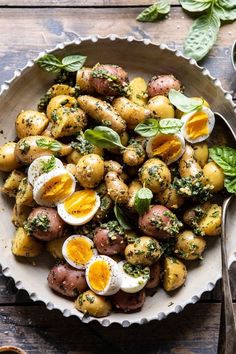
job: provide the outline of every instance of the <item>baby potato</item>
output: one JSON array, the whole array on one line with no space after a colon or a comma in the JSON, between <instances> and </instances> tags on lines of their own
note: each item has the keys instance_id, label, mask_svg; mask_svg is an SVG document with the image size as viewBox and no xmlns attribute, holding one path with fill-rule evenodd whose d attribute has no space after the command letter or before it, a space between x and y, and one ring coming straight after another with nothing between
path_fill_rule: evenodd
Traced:
<instances>
[{"instance_id":1,"label":"baby potato","mask_svg":"<svg viewBox=\"0 0 236 354\"><path fill-rule=\"evenodd\" d=\"M64 242L67 238L69 236L65 236L63 237L62 237L48 241L46 244L46 248L49 253L56 259L61 260L65 259L64 258L62 254L62 247Z\"/></svg>"},{"instance_id":2,"label":"baby potato","mask_svg":"<svg viewBox=\"0 0 236 354\"><path fill-rule=\"evenodd\" d=\"M77 164L81 157L85 156L83 155L92 154L90 153L96 154L102 157L103 155L103 149L95 146L95 145L88 143L90 144L86 147L84 149L82 144L81 148L79 145L76 149L74 147L70 154L68 154L66 158L68 163Z\"/></svg>"},{"instance_id":3,"label":"baby potato","mask_svg":"<svg viewBox=\"0 0 236 354\"><path fill-rule=\"evenodd\" d=\"M219 236L221 232L222 212L222 207L216 204L210 204L210 202L207 211L206 209L206 214L200 219L199 224L200 229L201 229L206 236Z\"/></svg>"},{"instance_id":4,"label":"baby potato","mask_svg":"<svg viewBox=\"0 0 236 354\"><path fill-rule=\"evenodd\" d=\"M43 250L43 244L39 241L35 239L28 234L23 227L19 227L16 231L14 238L12 242L12 251L13 255L18 256L27 257L35 257L41 254Z\"/></svg>"},{"instance_id":5,"label":"baby potato","mask_svg":"<svg viewBox=\"0 0 236 354\"><path fill-rule=\"evenodd\" d=\"M160 75L152 77L148 84L148 93L149 97L153 97L159 95L163 95L168 96L170 89L174 89L178 91L180 91L181 87L181 82L177 79L171 74L167 75Z\"/></svg>"},{"instance_id":6,"label":"baby potato","mask_svg":"<svg viewBox=\"0 0 236 354\"><path fill-rule=\"evenodd\" d=\"M130 189L128 190L129 196L127 206L131 211L135 211L135 207L134 206L135 202L135 198L136 194L142 187L141 181L133 179L135 180L132 180L128 187Z\"/></svg>"},{"instance_id":7,"label":"baby potato","mask_svg":"<svg viewBox=\"0 0 236 354\"><path fill-rule=\"evenodd\" d=\"M202 174L202 169L199 164L195 159L194 156L194 152L193 148L189 145L186 145L186 149L179 162L179 171L181 178L188 177L195 177L200 174Z\"/></svg>"},{"instance_id":8,"label":"baby potato","mask_svg":"<svg viewBox=\"0 0 236 354\"><path fill-rule=\"evenodd\" d=\"M76 85L79 86L80 92L82 92L84 94L89 94L93 95L95 92L95 90L91 84L90 75L91 77L92 68L84 67L77 71L76 78Z\"/></svg>"},{"instance_id":9,"label":"baby potato","mask_svg":"<svg viewBox=\"0 0 236 354\"><path fill-rule=\"evenodd\" d=\"M224 187L224 173L221 167L217 165L214 161L212 161L208 163L203 167L203 173L206 179L207 183L208 183L214 187L213 190L213 192L217 192L223 189Z\"/></svg>"},{"instance_id":10,"label":"baby potato","mask_svg":"<svg viewBox=\"0 0 236 354\"><path fill-rule=\"evenodd\" d=\"M184 202L184 198L180 195L179 195L174 187L170 184L164 191L162 191L155 195L155 200L159 203L171 209L176 209L180 208L183 204Z\"/></svg>"},{"instance_id":11,"label":"baby potato","mask_svg":"<svg viewBox=\"0 0 236 354\"><path fill-rule=\"evenodd\" d=\"M87 290L87 291L79 295L80 296L76 299L75 304L76 309L80 311L85 314L96 317L105 317L109 315L112 309L112 306L108 298L108 297L101 296L96 294L92 291L91 290Z\"/></svg>"},{"instance_id":12,"label":"baby potato","mask_svg":"<svg viewBox=\"0 0 236 354\"><path fill-rule=\"evenodd\" d=\"M119 134L125 131L126 129L126 124L125 122L115 109L108 103L107 102L97 98L87 95L82 95L84 96L79 96L77 100L78 100L79 105L82 109L84 111L92 118L99 123L105 126L107 126L111 128L117 132Z\"/></svg>"},{"instance_id":13,"label":"baby potato","mask_svg":"<svg viewBox=\"0 0 236 354\"><path fill-rule=\"evenodd\" d=\"M128 192L128 187L124 182L121 177L116 172L110 171L105 176L105 181L108 194L111 198L114 201L121 204L126 204L128 200L129 197Z\"/></svg>"},{"instance_id":14,"label":"baby potato","mask_svg":"<svg viewBox=\"0 0 236 354\"><path fill-rule=\"evenodd\" d=\"M115 172L119 175L121 175L123 171L123 169L121 165L116 161L112 160L106 160L108 161L104 161L105 173L106 175L109 172Z\"/></svg>"},{"instance_id":15,"label":"baby potato","mask_svg":"<svg viewBox=\"0 0 236 354\"><path fill-rule=\"evenodd\" d=\"M159 285L161 277L161 267L159 262L155 262L150 268L150 277L146 285L147 290L148 289L152 289L155 288Z\"/></svg>"},{"instance_id":16,"label":"baby potato","mask_svg":"<svg viewBox=\"0 0 236 354\"><path fill-rule=\"evenodd\" d=\"M178 288L184 284L187 276L187 270L184 264L179 260L173 257L165 257L164 264L164 269L163 286L166 291L172 291Z\"/></svg>"},{"instance_id":17,"label":"baby potato","mask_svg":"<svg viewBox=\"0 0 236 354\"><path fill-rule=\"evenodd\" d=\"M125 249L125 257L128 262L134 265L139 265L148 266L154 264L160 257L162 253L162 251L159 243L156 239L149 237L145 236L141 236L141 237L135 239L133 243L128 244Z\"/></svg>"},{"instance_id":18,"label":"baby potato","mask_svg":"<svg viewBox=\"0 0 236 354\"><path fill-rule=\"evenodd\" d=\"M134 166L141 165L144 161L146 157L146 152L144 148L145 142L142 138L134 138L136 139L131 139L129 144L123 154L123 160L126 165L130 166Z\"/></svg>"},{"instance_id":19,"label":"baby potato","mask_svg":"<svg viewBox=\"0 0 236 354\"><path fill-rule=\"evenodd\" d=\"M118 97L112 102L113 106L122 118L126 122L127 126L128 129L133 130L138 124L151 117L153 115L152 114L148 109L141 106L131 101L125 97Z\"/></svg>"},{"instance_id":20,"label":"baby potato","mask_svg":"<svg viewBox=\"0 0 236 354\"><path fill-rule=\"evenodd\" d=\"M175 111L173 106L170 102L168 98L166 96L158 95L159 96L155 96L148 101L147 108L156 116L161 119L166 118L174 118L175 116Z\"/></svg>"},{"instance_id":21,"label":"baby potato","mask_svg":"<svg viewBox=\"0 0 236 354\"><path fill-rule=\"evenodd\" d=\"M187 230L177 235L177 240L175 246L175 252L179 258L181 258L187 260L194 260L200 258L205 249L206 245L206 242L203 237L195 235L192 231L188 230Z\"/></svg>"},{"instance_id":22,"label":"baby potato","mask_svg":"<svg viewBox=\"0 0 236 354\"><path fill-rule=\"evenodd\" d=\"M100 196L100 206L98 210L94 216L93 219L95 222L98 221L103 221L103 219L105 219L111 210L113 206L113 202L109 195L108 194L104 194L106 195Z\"/></svg>"},{"instance_id":23,"label":"baby potato","mask_svg":"<svg viewBox=\"0 0 236 354\"><path fill-rule=\"evenodd\" d=\"M68 172L69 171L73 176L76 176L76 170L77 172L76 165L77 164L68 163L70 164L67 164L64 166Z\"/></svg>"},{"instance_id":24,"label":"baby potato","mask_svg":"<svg viewBox=\"0 0 236 354\"><path fill-rule=\"evenodd\" d=\"M85 113L79 108L73 108L61 107L54 111L52 122L51 131L54 138L59 138L65 136L70 136L80 132L81 131L86 127L87 123L87 118Z\"/></svg>"},{"instance_id":25,"label":"baby potato","mask_svg":"<svg viewBox=\"0 0 236 354\"><path fill-rule=\"evenodd\" d=\"M65 95L74 96L75 94L75 88L65 84L54 84L47 92L46 94L51 98L56 97L54 96Z\"/></svg>"},{"instance_id":26,"label":"baby potato","mask_svg":"<svg viewBox=\"0 0 236 354\"><path fill-rule=\"evenodd\" d=\"M145 106L147 103L147 84L143 78L141 77L135 77L134 79L130 81L129 86L129 93L128 98L134 103L139 105L140 106Z\"/></svg>"},{"instance_id":27,"label":"baby potato","mask_svg":"<svg viewBox=\"0 0 236 354\"><path fill-rule=\"evenodd\" d=\"M26 177L22 179L19 185L18 190L16 196L16 204L20 205L33 206L35 205L35 202L33 198L33 190L31 185L28 181Z\"/></svg>"},{"instance_id":28,"label":"baby potato","mask_svg":"<svg viewBox=\"0 0 236 354\"><path fill-rule=\"evenodd\" d=\"M54 97L53 97L49 102L46 113L49 120L53 120L53 117L55 113L59 108L64 107L72 108L73 107L77 104L77 100L75 98L68 95L58 95Z\"/></svg>"},{"instance_id":29,"label":"baby potato","mask_svg":"<svg viewBox=\"0 0 236 354\"><path fill-rule=\"evenodd\" d=\"M61 156L66 156L72 151L72 147L63 143L59 142L53 138L46 136L29 136L18 141L15 147L15 158L25 164L29 164L34 161L37 157L48 155L57 154Z\"/></svg>"},{"instance_id":30,"label":"baby potato","mask_svg":"<svg viewBox=\"0 0 236 354\"><path fill-rule=\"evenodd\" d=\"M15 125L17 135L20 139L29 136L36 135L40 135L46 128L49 122L49 120L45 114L37 111L30 110L26 110L18 114Z\"/></svg>"},{"instance_id":31,"label":"baby potato","mask_svg":"<svg viewBox=\"0 0 236 354\"><path fill-rule=\"evenodd\" d=\"M0 147L0 171L9 172L20 167L20 164L17 159L15 155L15 153L16 143L12 142L8 142L1 146Z\"/></svg>"},{"instance_id":32,"label":"baby potato","mask_svg":"<svg viewBox=\"0 0 236 354\"><path fill-rule=\"evenodd\" d=\"M152 192L157 193L166 189L171 182L171 173L169 169L165 163L159 159L157 158L152 158L148 160L142 165L142 166L140 170L140 179L143 185L151 190Z\"/></svg>"},{"instance_id":33,"label":"baby potato","mask_svg":"<svg viewBox=\"0 0 236 354\"><path fill-rule=\"evenodd\" d=\"M81 186L85 188L93 188L97 186L101 181L103 179L104 173L104 162L102 158L98 155L96 154L90 154L83 156L79 161L76 166L76 177Z\"/></svg>"},{"instance_id":34,"label":"baby potato","mask_svg":"<svg viewBox=\"0 0 236 354\"><path fill-rule=\"evenodd\" d=\"M1 192L9 196L10 197L15 197L17 193L21 180L25 177L25 174L22 172L17 170L13 170L6 180L2 188L1 187Z\"/></svg>"},{"instance_id":35,"label":"baby potato","mask_svg":"<svg viewBox=\"0 0 236 354\"><path fill-rule=\"evenodd\" d=\"M12 219L12 223L13 223L15 227L23 227L24 225L24 223L27 219L31 211L31 207L21 204L15 204L13 208Z\"/></svg>"},{"instance_id":36,"label":"baby potato","mask_svg":"<svg viewBox=\"0 0 236 354\"><path fill-rule=\"evenodd\" d=\"M208 161L208 156L209 154L208 149L208 145L204 142L199 142L201 143L194 144L193 148L194 152L193 156L199 164L202 169Z\"/></svg>"}]
</instances>

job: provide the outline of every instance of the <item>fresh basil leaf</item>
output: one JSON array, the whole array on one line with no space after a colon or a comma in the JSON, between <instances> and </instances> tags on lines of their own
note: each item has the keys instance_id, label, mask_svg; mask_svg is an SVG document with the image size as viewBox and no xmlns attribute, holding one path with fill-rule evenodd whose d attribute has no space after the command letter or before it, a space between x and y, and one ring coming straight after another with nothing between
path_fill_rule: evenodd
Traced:
<instances>
[{"instance_id":1,"label":"fresh basil leaf","mask_svg":"<svg viewBox=\"0 0 236 354\"><path fill-rule=\"evenodd\" d=\"M236 194L236 177L229 177L227 176L224 181L224 186L229 193L231 193Z\"/></svg>"},{"instance_id":2,"label":"fresh basil leaf","mask_svg":"<svg viewBox=\"0 0 236 354\"><path fill-rule=\"evenodd\" d=\"M225 9L233 9L231 8L236 7L236 0L218 0L218 5L224 8Z\"/></svg>"},{"instance_id":3,"label":"fresh basil leaf","mask_svg":"<svg viewBox=\"0 0 236 354\"><path fill-rule=\"evenodd\" d=\"M135 132L144 137L151 137L156 135L159 131L159 122L157 119L153 119L151 118L144 121L144 122L137 125L134 130Z\"/></svg>"},{"instance_id":4,"label":"fresh basil leaf","mask_svg":"<svg viewBox=\"0 0 236 354\"><path fill-rule=\"evenodd\" d=\"M119 207L117 203L115 203L114 209L114 213L116 217L116 218L120 225L121 227L122 225L123 229L128 230L132 229L132 228L127 218L120 207Z\"/></svg>"},{"instance_id":5,"label":"fresh basil leaf","mask_svg":"<svg viewBox=\"0 0 236 354\"><path fill-rule=\"evenodd\" d=\"M42 148L49 149L54 152L56 152L60 150L61 149L61 145L58 141L54 140L52 140L48 141L48 140L44 138L39 138L41 139L37 139L36 142L37 146Z\"/></svg>"},{"instance_id":6,"label":"fresh basil leaf","mask_svg":"<svg viewBox=\"0 0 236 354\"><path fill-rule=\"evenodd\" d=\"M201 109L201 108L203 104L203 99L201 98L198 99L194 98L189 98L180 92L173 89L171 89L168 96L170 101L175 107L181 111L187 113L196 110Z\"/></svg>"},{"instance_id":7,"label":"fresh basil leaf","mask_svg":"<svg viewBox=\"0 0 236 354\"><path fill-rule=\"evenodd\" d=\"M221 146L219 147L214 147L209 149L209 154L210 158L216 162L223 170L224 174L228 176L236 176L236 149L234 149L227 147Z\"/></svg>"},{"instance_id":8,"label":"fresh basil leaf","mask_svg":"<svg viewBox=\"0 0 236 354\"><path fill-rule=\"evenodd\" d=\"M78 55L69 55L71 56L67 56L62 59L63 69L69 72L74 72L79 70L84 64L87 58L86 56Z\"/></svg>"},{"instance_id":9,"label":"fresh basil leaf","mask_svg":"<svg viewBox=\"0 0 236 354\"><path fill-rule=\"evenodd\" d=\"M180 3L182 7L186 10L190 12L198 12L203 11L207 9L211 6L212 2L212 0L180 0Z\"/></svg>"},{"instance_id":10,"label":"fresh basil leaf","mask_svg":"<svg viewBox=\"0 0 236 354\"><path fill-rule=\"evenodd\" d=\"M167 14L170 10L170 4L169 0L158 0L160 1L156 1L155 3L144 10L138 15L136 19L141 22L153 22L156 20L157 20L159 14L163 15Z\"/></svg>"},{"instance_id":11,"label":"fresh basil leaf","mask_svg":"<svg viewBox=\"0 0 236 354\"><path fill-rule=\"evenodd\" d=\"M232 21L236 19L236 8L234 9L224 8L215 4L214 8L213 9L214 13L223 21Z\"/></svg>"},{"instance_id":12,"label":"fresh basil leaf","mask_svg":"<svg viewBox=\"0 0 236 354\"><path fill-rule=\"evenodd\" d=\"M173 118L168 118L164 119L161 119L159 122L159 129L160 133L165 134L175 134L179 132L180 132L182 125L183 127L183 123L181 120Z\"/></svg>"},{"instance_id":13,"label":"fresh basil leaf","mask_svg":"<svg viewBox=\"0 0 236 354\"><path fill-rule=\"evenodd\" d=\"M47 54L37 60L36 62L40 67L49 72L57 73L60 72L63 67L63 65L59 59L55 56L52 54Z\"/></svg>"},{"instance_id":14,"label":"fresh basil leaf","mask_svg":"<svg viewBox=\"0 0 236 354\"><path fill-rule=\"evenodd\" d=\"M45 161L42 160L41 163L42 168L42 172L47 173L54 169L56 166L56 160L54 154L49 160Z\"/></svg>"},{"instance_id":15,"label":"fresh basil leaf","mask_svg":"<svg viewBox=\"0 0 236 354\"><path fill-rule=\"evenodd\" d=\"M148 210L151 203L152 197L153 199L153 194L151 190L147 188L143 187L138 191L137 192L135 196L135 202L134 204L135 208L139 215L143 215Z\"/></svg>"},{"instance_id":16,"label":"fresh basil leaf","mask_svg":"<svg viewBox=\"0 0 236 354\"><path fill-rule=\"evenodd\" d=\"M87 129L84 134L85 139L92 144L99 147L104 148L108 148L106 149L117 147L117 146L121 148L125 149L121 142L120 137L114 130L108 127L102 126L97 126L93 129Z\"/></svg>"},{"instance_id":17,"label":"fresh basil leaf","mask_svg":"<svg viewBox=\"0 0 236 354\"><path fill-rule=\"evenodd\" d=\"M191 57L198 61L200 60L207 54L214 44L217 38L218 33L220 26L220 20L217 15L213 12L209 12L208 14L205 14L198 18L194 21L192 26L185 41L184 48L184 53L187 57Z\"/></svg>"}]
</instances>

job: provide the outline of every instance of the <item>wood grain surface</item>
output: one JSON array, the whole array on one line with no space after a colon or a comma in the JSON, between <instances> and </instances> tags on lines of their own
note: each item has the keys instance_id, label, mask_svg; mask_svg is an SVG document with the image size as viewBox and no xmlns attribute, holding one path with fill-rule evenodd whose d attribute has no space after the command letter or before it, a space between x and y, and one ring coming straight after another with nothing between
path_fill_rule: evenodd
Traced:
<instances>
[{"instance_id":1,"label":"wood grain surface","mask_svg":"<svg viewBox=\"0 0 236 354\"><path fill-rule=\"evenodd\" d=\"M116 325L105 328L95 323L85 324L81 323L74 317L64 319L58 311L49 311L41 304L30 301L26 292L17 290L12 280L0 275L0 345L15 345L21 347L29 354L66 354L111 353L215 354L217 349L221 294L219 281L213 291L204 294L198 304L190 305L181 313L177 315L171 315L166 319L160 322L154 322L141 326L134 325L129 328L122 328ZM137 38L147 38L156 43L167 43L171 48L182 49L183 43L193 20L191 16L184 12L178 4L178 0L171 1L172 5L171 12L167 19L154 23L141 23L134 20L140 11L152 1L145 0L73 0L0 0L0 17L1 31L0 54L0 84L11 77L16 69L24 66L28 59L36 57L41 50L55 46L58 42L72 40L82 36L115 33L122 36L131 35ZM230 60L230 48L236 36L236 23L225 25L221 28L217 42L207 58L200 63L208 68L213 75L221 80L225 89L229 90L235 97L236 87L236 75L233 70ZM236 302L236 263L230 270L233 297Z\"/></svg>"}]
</instances>

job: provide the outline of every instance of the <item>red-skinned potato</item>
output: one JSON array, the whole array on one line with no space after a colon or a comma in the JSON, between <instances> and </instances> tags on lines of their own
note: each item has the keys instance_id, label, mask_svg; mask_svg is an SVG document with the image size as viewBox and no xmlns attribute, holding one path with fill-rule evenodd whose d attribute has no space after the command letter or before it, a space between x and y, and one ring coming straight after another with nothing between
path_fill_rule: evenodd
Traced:
<instances>
[{"instance_id":1,"label":"red-skinned potato","mask_svg":"<svg viewBox=\"0 0 236 354\"><path fill-rule=\"evenodd\" d=\"M174 213L164 206L160 205L152 205L149 209L144 215L140 216L139 221L139 228L147 235L155 237L158 239L168 238L175 235L179 233L180 227L183 225L178 220Z\"/></svg>"},{"instance_id":2,"label":"red-skinned potato","mask_svg":"<svg viewBox=\"0 0 236 354\"><path fill-rule=\"evenodd\" d=\"M151 289L152 289L158 286L160 282L160 276L161 270L160 265L159 263L155 263L151 266L150 267L150 277L146 285L146 288Z\"/></svg>"},{"instance_id":3,"label":"red-skinned potato","mask_svg":"<svg viewBox=\"0 0 236 354\"><path fill-rule=\"evenodd\" d=\"M58 293L65 296L70 297L75 297L79 294L87 289L87 284L85 278L85 272L82 270L75 269L67 264L60 264L54 266L50 271L48 275L48 286Z\"/></svg>"},{"instance_id":4,"label":"red-skinned potato","mask_svg":"<svg viewBox=\"0 0 236 354\"><path fill-rule=\"evenodd\" d=\"M148 95L149 97L153 97L158 95L162 95L167 96L170 90L170 89L174 89L178 91L180 91L181 87L181 83L179 80L174 77L175 76L171 74L169 75L161 75L152 77L148 84Z\"/></svg>"},{"instance_id":5,"label":"red-skinned potato","mask_svg":"<svg viewBox=\"0 0 236 354\"><path fill-rule=\"evenodd\" d=\"M121 311L124 312L134 312L139 311L142 307L145 301L145 290L142 290L136 293L127 293L120 290L120 291L115 294L116 295L111 296L111 300L113 305L116 309Z\"/></svg>"},{"instance_id":6,"label":"red-skinned potato","mask_svg":"<svg viewBox=\"0 0 236 354\"><path fill-rule=\"evenodd\" d=\"M98 227L95 231L94 239L93 240L96 247L99 253L105 255L111 256L119 253L123 253L124 249L125 249L126 245L124 241L124 237L117 232L113 231L114 232L110 232L108 228L104 228Z\"/></svg>"}]
</instances>

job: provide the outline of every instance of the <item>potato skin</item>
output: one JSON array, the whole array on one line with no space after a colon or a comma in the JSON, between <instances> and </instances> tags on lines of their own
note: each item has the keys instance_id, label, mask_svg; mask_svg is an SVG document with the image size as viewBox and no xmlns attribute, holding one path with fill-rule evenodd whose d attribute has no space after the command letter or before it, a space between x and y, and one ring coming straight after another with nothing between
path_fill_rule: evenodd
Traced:
<instances>
[{"instance_id":1,"label":"potato skin","mask_svg":"<svg viewBox=\"0 0 236 354\"><path fill-rule=\"evenodd\" d=\"M155 195L155 201L165 206L170 209L177 209L182 206L184 202L184 198L180 195L177 192L175 188L174 189L172 185L169 185L168 188L163 191L160 192Z\"/></svg>"},{"instance_id":2,"label":"potato skin","mask_svg":"<svg viewBox=\"0 0 236 354\"><path fill-rule=\"evenodd\" d=\"M79 295L75 302L75 306L77 310L81 311L82 313L90 315L96 317L105 317L109 315L112 309L112 307L111 303L108 298L108 297L101 296L96 294L92 291L91 290L87 290L87 291Z\"/></svg>"},{"instance_id":3,"label":"potato skin","mask_svg":"<svg viewBox=\"0 0 236 354\"><path fill-rule=\"evenodd\" d=\"M204 142L199 142L201 143L194 144L193 149L193 155L195 159L199 164L202 169L208 161L209 150L208 152L208 145Z\"/></svg>"},{"instance_id":4,"label":"potato skin","mask_svg":"<svg viewBox=\"0 0 236 354\"><path fill-rule=\"evenodd\" d=\"M175 252L177 256L178 257L187 260L192 260L199 259L204 251L206 246L206 242L203 237L195 235L191 230L185 230L184 232L180 233L177 237L177 239L175 247Z\"/></svg>"},{"instance_id":5,"label":"potato skin","mask_svg":"<svg viewBox=\"0 0 236 354\"><path fill-rule=\"evenodd\" d=\"M93 95L95 92L95 90L92 85L90 79L92 68L84 67L77 71L76 78L76 85L78 85L80 90L83 94L88 94Z\"/></svg>"},{"instance_id":6,"label":"potato skin","mask_svg":"<svg viewBox=\"0 0 236 354\"><path fill-rule=\"evenodd\" d=\"M47 107L47 111L46 113L49 120L53 120L53 114L61 107L68 107L70 108L76 105L77 102L75 98L68 95L57 95L50 100L48 105Z\"/></svg>"},{"instance_id":7,"label":"potato skin","mask_svg":"<svg viewBox=\"0 0 236 354\"><path fill-rule=\"evenodd\" d=\"M128 74L124 69L119 66L115 65L107 65L109 64L101 65L97 64L92 70L90 77L90 82L92 86L98 94L106 96L118 96L122 95L126 92L127 88L128 81Z\"/></svg>"},{"instance_id":8,"label":"potato skin","mask_svg":"<svg viewBox=\"0 0 236 354\"><path fill-rule=\"evenodd\" d=\"M224 175L223 171L220 166L219 166L213 161L212 161L208 163L203 167L203 173L208 183L214 187L213 190L213 192L217 192L223 189L224 187Z\"/></svg>"},{"instance_id":9,"label":"potato skin","mask_svg":"<svg viewBox=\"0 0 236 354\"><path fill-rule=\"evenodd\" d=\"M219 236L221 232L222 211L222 207L216 204L210 204L210 202L207 206L206 215L205 215L200 219L199 224L200 229L201 229L206 236Z\"/></svg>"},{"instance_id":10,"label":"potato skin","mask_svg":"<svg viewBox=\"0 0 236 354\"><path fill-rule=\"evenodd\" d=\"M87 117L85 113L79 108L75 108L59 107L55 112L53 116L52 124L51 129L52 136L55 138L60 138L65 136L69 136L77 134L85 128L87 124Z\"/></svg>"},{"instance_id":11,"label":"potato skin","mask_svg":"<svg viewBox=\"0 0 236 354\"><path fill-rule=\"evenodd\" d=\"M31 185L28 181L26 177L22 179L19 185L18 190L16 196L16 204L18 205L35 206L36 203L35 202L33 198L33 189Z\"/></svg>"},{"instance_id":12,"label":"potato skin","mask_svg":"<svg viewBox=\"0 0 236 354\"><path fill-rule=\"evenodd\" d=\"M107 174L109 172L114 172L118 174L119 175L121 175L123 171L123 169L121 165L121 164L116 161L112 160L106 160L108 161L104 161L105 174Z\"/></svg>"},{"instance_id":13,"label":"potato skin","mask_svg":"<svg viewBox=\"0 0 236 354\"><path fill-rule=\"evenodd\" d=\"M181 87L181 82L177 79L171 74L167 75L160 75L152 77L148 84L148 96L151 97L162 95L167 96L170 90L170 89L174 89L178 91L180 91Z\"/></svg>"},{"instance_id":14,"label":"potato skin","mask_svg":"<svg viewBox=\"0 0 236 354\"><path fill-rule=\"evenodd\" d=\"M6 180L2 188L1 187L1 192L9 196L10 197L16 197L17 191L21 181L25 176L26 175L22 172L18 170L13 170Z\"/></svg>"},{"instance_id":15,"label":"potato skin","mask_svg":"<svg viewBox=\"0 0 236 354\"><path fill-rule=\"evenodd\" d=\"M169 209L162 205L152 205L146 213L139 217L139 228L146 234L154 237L159 239L168 238L176 235L179 231L182 224L177 218L174 213L169 210Z\"/></svg>"},{"instance_id":16,"label":"potato skin","mask_svg":"<svg viewBox=\"0 0 236 354\"><path fill-rule=\"evenodd\" d=\"M21 139L22 138L29 136L36 135L40 135L46 128L49 122L49 120L45 114L46 113L41 113L37 111L30 110L26 110L19 113L16 119L16 124L15 122L17 136Z\"/></svg>"},{"instance_id":17,"label":"potato skin","mask_svg":"<svg viewBox=\"0 0 236 354\"><path fill-rule=\"evenodd\" d=\"M122 179L116 172L110 171L105 176L105 181L108 194L111 198L114 201L121 204L126 204L128 200L129 197L128 192L128 186L124 183Z\"/></svg>"},{"instance_id":18,"label":"potato skin","mask_svg":"<svg viewBox=\"0 0 236 354\"><path fill-rule=\"evenodd\" d=\"M145 142L144 140L139 138L134 138L136 139L131 139L129 144L123 154L123 160L126 165L130 166L134 166L141 165L144 161L146 157L146 152L144 148Z\"/></svg>"},{"instance_id":19,"label":"potato skin","mask_svg":"<svg viewBox=\"0 0 236 354\"><path fill-rule=\"evenodd\" d=\"M169 169L165 163L159 159L157 158L151 158L146 161L142 166L140 172L140 179L143 185L144 185L152 191L152 192L157 193L166 189L170 183L171 181L171 174Z\"/></svg>"},{"instance_id":20,"label":"potato skin","mask_svg":"<svg viewBox=\"0 0 236 354\"><path fill-rule=\"evenodd\" d=\"M129 196L127 206L131 211L135 211L135 206L134 208L135 200L135 196L138 191L142 188L142 185L140 181L138 180L132 180L128 187L130 189L128 190Z\"/></svg>"},{"instance_id":21,"label":"potato skin","mask_svg":"<svg viewBox=\"0 0 236 354\"><path fill-rule=\"evenodd\" d=\"M29 213L30 215L31 207L21 204L15 204L13 208L12 217L12 223L13 223L15 227L23 227L24 223L27 220Z\"/></svg>"},{"instance_id":22,"label":"potato skin","mask_svg":"<svg viewBox=\"0 0 236 354\"><path fill-rule=\"evenodd\" d=\"M141 77L135 77L134 79L130 81L129 86L129 90L128 97L132 102L137 104L141 106L146 106L147 102L147 84L143 78Z\"/></svg>"},{"instance_id":23,"label":"potato skin","mask_svg":"<svg viewBox=\"0 0 236 354\"><path fill-rule=\"evenodd\" d=\"M52 98L59 95L65 95L74 96L75 94L75 88L70 86L66 84L55 84L50 87L50 88L47 92L47 96L48 94L50 98Z\"/></svg>"},{"instance_id":24,"label":"potato skin","mask_svg":"<svg viewBox=\"0 0 236 354\"><path fill-rule=\"evenodd\" d=\"M47 250L55 259L64 260L64 258L62 252L62 247L64 242L67 238L69 236L65 236L51 240L47 242L46 247Z\"/></svg>"},{"instance_id":25,"label":"potato skin","mask_svg":"<svg viewBox=\"0 0 236 354\"><path fill-rule=\"evenodd\" d=\"M107 228L100 227L95 230L95 232L93 240L96 247L99 253L105 255L111 256L119 253L123 253L124 249L125 249L126 245L124 241L124 237L117 232L112 232L112 236L109 236L110 232L111 231Z\"/></svg>"},{"instance_id":26,"label":"potato skin","mask_svg":"<svg viewBox=\"0 0 236 354\"><path fill-rule=\"evenodd\" d=\"M71 267L67 264L60 264L54 266L50 271L47 278L49 287L58 293L65 296L70 297L75 297L79 294L87 289L87 284L85 278L85 272L82 270L75 269Z\"/></svg>"},{"instance_id":27,"label":"potato skin","mask_svg":"<svg viewBox=\"0 0 236 354\"><path fill-rule=\"evenodd\" d=\"M136 293L128 293L124 292L121 290L111 297L111 300L113 305L116 309L126 313L129 312L135 312L141 310L146 298L145 291L143 288L142 290Z\"/></svg>"},{"instance_id":28,"label":"potato skin","mask_svg":"<svg viewBox=\"0 0 236 354\"><path fill-rule=\"evenodd\" d=\"M76 177L82 187L87 188L93 188L97 186L101 181L103 179L104 173L104 162L102 158L98 155L96 154L90 154L86 155L81 158L76 166Z\"/></svg>"},{"instance_id":29,"label":"potato skin","mask_svg":"<svg viewBox=\"0 0 236 354\"><path fill-rule=\"evenodd\" d=\"M168 118L174 118L175 116L175 111L173 105L172 105L167 97L162 95L158 95L153 97L148 101L147 108L157 117L161 119Z\"/></svg>"},{"instance_id":30,"label":"potato skin","mask_svg":"<svg viewBox=\"0 0 236 354\"><path fill-rule=\"evenodd\" d=\"M154 263L150 268L150 278L147 283L146 286L146 288L151 289L156 288L159 284L160 283L161 271L160 263L156 262L158 263Z\"/></svg>"},{"instance_id":31,"label":"potato skin","mask_svg":"<svg viewBox=\"0 0 236 354\"><path fill-rule=\"evenodd\" d=\"M15 155L15 149L17 144L13 142L8 142L1 146L0 147L0 171L9 172L20 167L20 164L16 156Z\"/></svg>"},{"instance_id":32,"label":"potato skin","mask_svg":"<svg viewBox=\"0 0 236 354\"><path fill-rule=\"evenodd\" d=\"M192 176L190 177L195 177L200 174L202 174L202 169L194 157L194 152L193 148L189 145L186 145L186 149L179 162L179 171L181 178L187 177Z\"/></svg>"},{"instance_id":33,"label":"potato skin","mask_svg":"<svg viewBox=\"0 0 236 354\"><path fill-rule=\"evenodd\" d=\"M115 109L108 103L100 99L87 95L82 95L84 96L79 96L77 100L78 100L79 105L83 111L84 111L91 117L96 121L101 124L109 127L116 131L119 134L125 131L126 129L126 124L125 122Z\"/></svg>"},{"instance_id":34,"label":"potato skin","mask_svg":"<svg viewBox=\"0 0 236 354\"><path fill-rule=\"evenodd\" d=\"M136 240L132 243L128 244L126 248L125 249L125 257L128 262L134 265L138 265L149 266L155 263L160 257L162 252L159 243L156 239L149 237L145 236L141 236L141 237L134 239Z\"/></svg>"},{"instance_id":35,"label":"potato skin","mask_svg":"<svg viewBox=\"0 0 236 354\"><path fill-rule=\"evenodd\" d=\"M31 235L40 240L47 241L53 240L54 239L59 238L63 235L64 227L64 222L60 217L56 210L56 209L48 207L38 207L33 209L29 216L27 220L27 223L32 230L30 233ZM45 220L45 224L43 227L41 223L35 225L35 221L36 222L41 219Z\"/></svg>"},{"instance_id":36,"label":"potato skin","mask_svg":"<svg viewBox=\"0 0 236 354\"><path fill-rule=\"evenodd\" d=\"M152 114L148 109L141 106L131 101L125 97L119 97L114 100L112 104L113 106L122 118L126 123L128 129L133 130L138 124L142 122L146 119L151 117L153 115Z\"/></svg>"},{"instance_id":37,"label":"potato skin","mask_svg":"<svg viewBox=\"0 0 236 354\"><path fill-rule=\"evenodd\" d=\"M29 235L29 233L25 231L24 227L19 227L16 231L14 238L12 241L12 251L13 255L18 256L26 257L28 258L35 257L41 254L43 250L43 244L39 241Z\"/></svg>"},{"instance_id":38,"label":"potato skin","mask_svg":"<svg viewBox=\"0 0 236 354\"><path fill-rule=\"evenodd\" d=\"M163 286L166 291L172 291L178 288L183 285L186 279L187 275L187 270L184 264L179 260L173 257L166 257L164 261L164 269Z\"/></svg>"}]
</instances>

